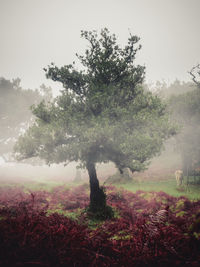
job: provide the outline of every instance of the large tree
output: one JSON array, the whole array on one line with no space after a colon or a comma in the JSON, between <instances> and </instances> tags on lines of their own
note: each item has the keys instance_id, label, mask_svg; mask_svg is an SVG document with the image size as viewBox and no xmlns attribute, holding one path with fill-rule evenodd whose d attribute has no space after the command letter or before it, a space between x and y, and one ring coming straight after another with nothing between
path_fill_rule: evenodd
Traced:
<instances>
[{"instance_id":1,"label":"large tree","mask_svg":"<svg viewBox=\"0 0 200 267\"><path fill-rule=\"evenodd\" d=\"M142 84L144 79L145 67L135 64L135 55L141 46L137 44L140 39L136 36L130 35L127 45L122 49L117 43L116 36L111 34L105 27L99 34L95 31L82 31L82 35L89 43L84 56L76 55L83 66L83 70L77 70L74 63L60 68L52 64L45 69L47 78L61 82L64 88L54 102L48 105L42 103L33 109L36 119L35 123L24 135L20 137L16 145L15 150L19 158L38 156L46 160L47 164L76 161L88 170L90 185L90 211L95 212L106 209L106 196L98 181L96 171L96 163L114 162L121 173L124 168L129 168L132 172L143 170L151 158L160 152L164 140L174 133L174 128L170 125L166 111L166 107L159 98L143 88Z\"/></svg>"}]
</instances>

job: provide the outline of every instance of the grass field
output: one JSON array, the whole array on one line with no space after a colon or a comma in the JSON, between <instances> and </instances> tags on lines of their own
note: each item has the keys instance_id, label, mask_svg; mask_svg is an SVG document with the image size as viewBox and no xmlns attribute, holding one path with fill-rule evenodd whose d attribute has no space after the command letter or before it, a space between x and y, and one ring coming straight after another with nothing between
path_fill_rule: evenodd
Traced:
<instances>
[{"instance_id":1,"label":"grass field","mask_svg":"<svg viewBox=\"0 0 200 267\"><path fill-rule=\"evenodd\" d=\"M187 187L185 184L180 188L176 187L176 182L172 179L168 179L170 180L154 181L149 181L138 183L129 183L122 185L121 186L125 189L135 193L135 192L139 190L148 191L153 191L158 192L162 191L168 194L176 197L185 196L191 200L195 200L200 199L200 185L198 184L189 184Z\"/></svg>"}]
</instances>

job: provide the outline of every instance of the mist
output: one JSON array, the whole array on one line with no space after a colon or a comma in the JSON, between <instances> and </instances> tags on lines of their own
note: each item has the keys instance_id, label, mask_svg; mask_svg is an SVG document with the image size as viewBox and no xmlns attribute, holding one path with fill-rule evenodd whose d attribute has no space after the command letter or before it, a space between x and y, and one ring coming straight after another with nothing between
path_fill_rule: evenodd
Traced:
<instances>
[{"instance_id":1,"label":"mist","mask_svg":"<svg viewBox=\"0 0 200 267\"><path fill-rule=\"evenodd\" d=\"M52 88L43 85L35 91L22 88L20 79L11 81L2 77L0 86L2 103L1 108L1 129L0 152L1 150L0 173L1 181L13 181L17 182L30 181L41 182L50 180L59 182L72 182L76 176L77 168L80 164L75 162L66 165L62 164L52 164L48 166L44 161L38 158L34 158L20 162L13 158L13 148L19 136L25 133L29 126L33 124L34 120L34 116L30 109L31 105L36 104L43 100L47 103L53 101ZM177 134L165 143L161 151L160 156L154 157L147 166L146 170L140 172L129 173L133 180L136 181L139 179L154 179L160 177L160 180L167 176L173 177L176 169L184 169L185 161L189 162L190 155L188 147L199 147L200 142L198 132L198 115L191 110L191 106L186 107L191 101L193 92L199 92L194 82L184 82L177 80L170 84L162 81L155 84L145 85L146 89L151 91L160 97L166 102L171 113L171 119L176 122L179 128ZM97 171L99 177L102 182L106 180L117 172L117 167L111 162L108 164L98 164ZM88 182L88 174L85 168L81 172L82 182ZM14 97L16 105L20 106L20 110L14 113L15 106L10 104ZM185 146L180 146L181 138L184 142ZM195 166L198 167L198 160L195 159ZM190 163L190 170L194 163ZM198 154L194 156L198 159ZM189 102L187 103L187 96ZM198 97L196 101L198 104Z\"/></svg>"},{"instance_id":2,"label":"mist","mask_svg":"<svg viewBox=\"0 0 200 267\"><path fill-rule=\"evenodd\" d=\"M200 20L199 14L200 4L199 0L138 0L82 1L0 0L0 28L1 32L0 53L0 238L0 266L96 266L100 267L111 266L199 266L200 258L200 63L199 36Z\"/></svg>"}]
</instances>

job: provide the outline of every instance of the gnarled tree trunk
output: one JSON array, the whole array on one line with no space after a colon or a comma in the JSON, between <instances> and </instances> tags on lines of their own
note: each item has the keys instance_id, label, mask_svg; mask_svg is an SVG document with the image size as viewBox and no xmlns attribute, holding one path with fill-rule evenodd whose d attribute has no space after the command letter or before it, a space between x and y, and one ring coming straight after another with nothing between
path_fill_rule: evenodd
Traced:
<instances>
[{"instance_id":1,"label":"gnarled tree trunk","mask_svg":"<svg viewBox=\"0 0 200 267\"><path fill-rule=\"evenodd\" d=\"M103 190L99 185L99 180L98 182L95 166L96 165L92 162L88 162L86 166L87 170L88 170L90 185L90 205L89 207L90 211L95 212L102 211L100 210L105 209L106 205L106 195Z\"/></svg>"}]
</instances>

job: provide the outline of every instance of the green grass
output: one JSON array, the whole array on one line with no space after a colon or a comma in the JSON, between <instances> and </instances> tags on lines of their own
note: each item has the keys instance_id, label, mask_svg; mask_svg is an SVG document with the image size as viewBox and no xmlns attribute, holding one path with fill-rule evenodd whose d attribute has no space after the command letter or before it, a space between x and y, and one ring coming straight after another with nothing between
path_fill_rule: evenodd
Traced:
<instances>
[{"instance_id":1,"label":"green grass","mask_svg":"<svg viewBox=\"0 0 200 267\"><path fill-rule=\"evenodd\" d=\"M59 213L57 214L65 216L73 220L77 220L80 215L84 210L85 209L79 209L75 211L77 212L71 212L64 210L60 207L60 208L53 209L49 209L47 212L47 215L51 215L53 213Z\"/></svg>"},{"instance_id":2,"label":"green grass","mask_svg":"<svg viewBox=\"0 0 200 267\"><path fill-rule=\"evenodd\" d=\"M155 192L163 191L170 195L177 197L181 196L185 196L192 200L195 200L200 199L200 185L194 185L190 184L188 187L184 184L179 190L176 185L176 181L171 179L167 180L157 181L150 181L134 182L123 184L119 184L115 186L121 187L134 193L139 190L146 191L157 191Z\"/></svg>"}]
</instances>

